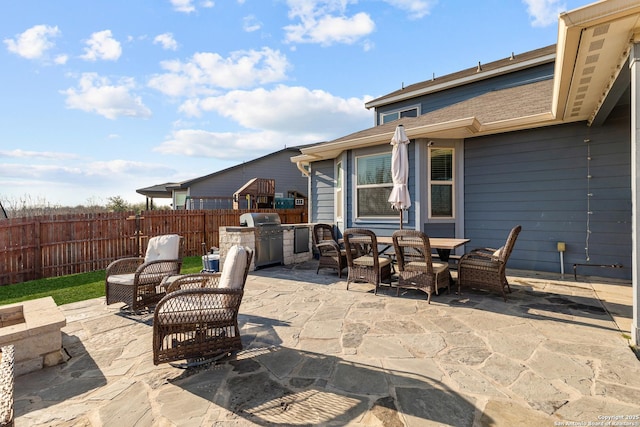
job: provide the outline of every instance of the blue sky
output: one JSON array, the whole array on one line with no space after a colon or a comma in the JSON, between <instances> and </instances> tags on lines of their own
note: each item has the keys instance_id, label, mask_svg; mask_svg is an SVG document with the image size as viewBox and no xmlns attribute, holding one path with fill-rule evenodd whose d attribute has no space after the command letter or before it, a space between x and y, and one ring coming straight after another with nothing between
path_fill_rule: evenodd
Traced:
<instances>
[{"instance_id":1,"label":"blue sky","mask_svg":"<svg viewBox=\"0 0 640 427\"><path fill-rule=\"evenodd\" d=\"M533 0L277 0L114 0L104 1L22 0L3 3L0 25L0 201L10 207L21 200L44 201L52 205L105 204L110 196L120 196L131 202L143 202L145 198L134 191L138 188L196 178L264 155L284 147L330 140L373 126L373 112L365 109L364 102L411 84L503 58L557 42L557 13L589 4L585 1Z\"/></svg>"}]
</instances>

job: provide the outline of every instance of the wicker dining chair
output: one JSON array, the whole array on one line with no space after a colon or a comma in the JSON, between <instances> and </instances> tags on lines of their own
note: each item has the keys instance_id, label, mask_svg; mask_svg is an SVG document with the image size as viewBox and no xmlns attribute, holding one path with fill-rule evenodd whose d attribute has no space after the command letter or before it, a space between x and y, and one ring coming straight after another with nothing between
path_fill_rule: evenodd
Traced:
<instances>
[{"instance_id":1,"label":"wicker dining chair","mask_svg":"<svg viewBox=\"0 0 640 427\"><path fill-rule=\"evenodd\" d=\"M186 360L186 363L176 366L183 367L205 363L243 348L238 323L238 314L248 273L254 252L249 248L235 245L229 249L221 273L200 273L183 275L172 281L167 288L167 293L158 303L154 312L153 327L153 363L157 364Z\"/></svg>"},{"instance_id":2,"label":"wicker dining chair","mask_svg":"<svg viewBox=\"0 0 640 427\"><path fill-rule=\"evenodd\" d=\"M319 254L319 260L317 270L317 274L321 268L329 268L337 270L340 279L342 276L342 270L347 267L346 250L340 246L335 237L334 230L332 225L319 223L314 225L312 234L313 242L317 249Z\"/></svg>"},{"instance_id":3,"label":"wicker dining chair","mask_svg":"<svg viewBox=\"0 0 640 427\"><path fill-rule=\"evenodd\" d=\"M130 310L135 311L157 303L164 295L164 291L159 286L165 276L179 274L182 266L182 258L183 240L178 234L156 236L150 238L147 247L145 257L131 257L119 259L109 264L106 269L105 287L106 303L110 304L118 302L124 302Z\"/></svg>"},{"instance_id":4,"label":"wicker dining chair","mask_svg":"<svg viewBox=\"0 0 640 427\"><path fill-rule=\"evenodd\" d=\"M506 264L512 252L517 238L521 230L521 226L517 225L511 230L504 246L498 249L490 248L483 248L475 249L462 256L458 265L458 293L460 294L462 286L490 289L496 289L500 290L506 303L507 299L505 290L510 293L511 291L506 275Z\"/></svg>"},{"instance_id":5,"label":"wicker dining chair","mask_svg":"<svg viewBox=\"0 0 640 427\"><path fill-rule=\"evenodd\" d=\"M394 231L392 238L398 266L398 279L397 296L401 288L415 288L427 293L427 301L430 305L432 293L438 294L438 289L446 286L450 293L450 275L448 263L440 262L433 262L429 238L424 232L416 230L402 230Z\"/></svg>"},{"instance_id":6,"label":"wicker dining chair","mask_svg":"<svg viewBox=\"0 0 640 427\"><path fill-rule=\"evenodd\" d=\"M381 282L391 283L391 266L392 262L389 258L379 256L377 240L375 233L369 229L349 228L344 231L343 236L346 252L348 270L347 291L351 282L366 282L375 285L375 295Z\"/></svg>"}]
</instances>

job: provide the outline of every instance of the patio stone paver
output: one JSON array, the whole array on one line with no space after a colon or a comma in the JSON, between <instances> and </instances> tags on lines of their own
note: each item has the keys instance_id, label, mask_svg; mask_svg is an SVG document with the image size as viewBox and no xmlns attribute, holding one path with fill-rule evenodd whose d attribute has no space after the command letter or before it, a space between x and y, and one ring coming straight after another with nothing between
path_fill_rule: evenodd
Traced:
<instances>
[{"instance_id":1,"label":"patio stone paver","mask_svg":"<svg viewBox=\"0 0 640 427\"><path fill-rule=\"evenodd\" d=\"M128 315L118 305L106 306L103 298L61 306L68 322L62 333L67 362L15 378L15 426L262 426L273 425L376 426L387 427L440 425L463 426L572 425L596 423L604 416L640 415L640 362L629 348L624 333L628 333L631 293L628 284L613 282L573 282L573 278L517 272L511 278L513 292L505 304L500 295L463 289L461 294L442 292L427 305L425 293L405 289L398 298L395 289L383 284L375 296L371 284L347 284L331 271L316 272L314 261L298 265L267 268L249 274L239 320L244 350L218 363L184 370L166 364L153 366L151 350L152 314Z\"/></svg>"}]
</instances>

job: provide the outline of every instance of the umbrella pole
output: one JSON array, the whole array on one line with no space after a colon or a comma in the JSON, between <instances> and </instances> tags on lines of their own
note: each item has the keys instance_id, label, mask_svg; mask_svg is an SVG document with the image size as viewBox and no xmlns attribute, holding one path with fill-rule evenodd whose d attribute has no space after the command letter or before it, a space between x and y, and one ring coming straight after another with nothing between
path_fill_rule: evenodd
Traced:
<instances>
[{"instance_id":1,"label":"umbrella pole","mask_svg":"<svg viewBox=\"0 0 640 427\"><path fill-rule=\"evenodd\" d=\"M402 231L403 227L403 212L402 214L403 210L401 209L399 209L400 223L400 228Z\"/></svg>"}]
</instances>

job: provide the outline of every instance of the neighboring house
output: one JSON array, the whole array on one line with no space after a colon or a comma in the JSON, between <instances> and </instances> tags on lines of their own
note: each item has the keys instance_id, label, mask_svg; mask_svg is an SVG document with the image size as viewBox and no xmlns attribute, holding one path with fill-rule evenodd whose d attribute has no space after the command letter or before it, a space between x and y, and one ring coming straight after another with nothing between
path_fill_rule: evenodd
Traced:
<instances>
[{"instance_id":1,"label":"neighboring house","mask_svg":"<svg viewBox=\"0 0 640 427\"><path fill-rule=\"evenodd\" d=\"M174 209L231 209L233 205L233 194L253 178L263 178L275 180L276 197L286 197L291 193L308 195L308 177L290 161L290 156L300 155L300 147L289 147L253 160L204 176L177 183L168 183L136 190L136 192L147 197L147 204L149 208L154 198L171 198Z\"/></svg>"},{"instance_id":2,"label":"neighboring house","mask_svg":"<svg viewBox=\"0 0 640 427\"><path fill-rule=\"evenodd\" d=\"M639 178L637 165L640 160L640 1L605 0L559 15L558 44L408 86L365 104L374 109L377 126L308 148L291 160L310 169L309 221L336 223L338 228L365 227L387 236L398 227L398 213L391 211L386 200L392 186L390 175L391 141L396 126L402 123L411 142L409 146L410 173L408 187L414 203L405 215L405 227L420 229L433 236L453 236L471 239L465 250L486 246L501 247L513 225L522 224L522 230L509 261L510 268L555 272L561 272L557 242L565 242L564 264L568 271L577 263L580 274L632 279L634 296L633 338L640 342L638 302L640 298L638 262L640 255Z\"/></svg>"}]
</instances>

